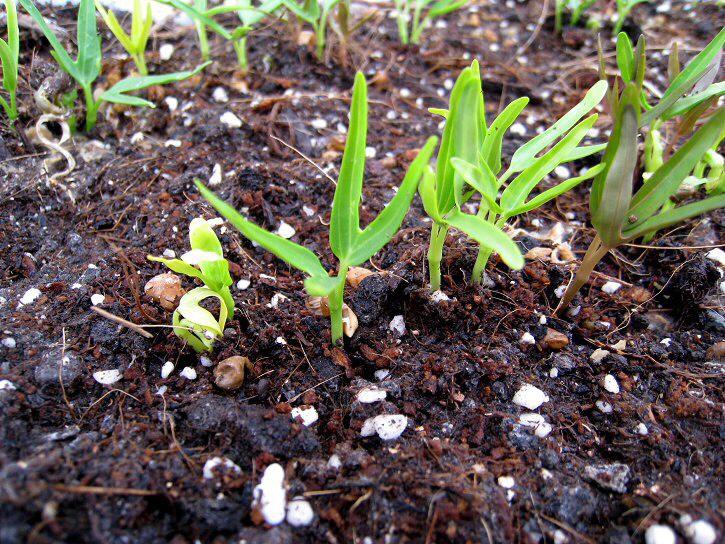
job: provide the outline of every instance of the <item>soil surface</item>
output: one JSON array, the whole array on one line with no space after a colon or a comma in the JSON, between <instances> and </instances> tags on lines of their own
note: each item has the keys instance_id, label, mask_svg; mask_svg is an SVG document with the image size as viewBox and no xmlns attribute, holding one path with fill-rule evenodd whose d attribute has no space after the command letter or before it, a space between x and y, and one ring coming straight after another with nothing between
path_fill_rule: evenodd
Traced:
<instances>
[{"instance_id":1,"label":"soil surface","mask_svg":"<svg viewBox=\"0 0 725 544\"><path fill-rule=\"evenodd\" d=\"M360 324L342 348L329 347L329 321L307 309L302 276L225 225L217 229L235 280L250 280L248 289L232 289L238 310L206 364L243 354L255 365L240 389L231 393L215 386L213 372L166 327L172 316L143 294L146 281L164 270L145 256L187 252L190 219L216 216L191 185L194 176L209 181L217 164L223 173L214 190L268 229L291 224L295 237L333 266L326 228L341 155L354 68L363 70L370 81L369 147L361 219L366 224L390 200L415 152L440 125L427 107L445 107L450 86L462 67L479 58L489 116L518 96L532 97L519 128L505 139L506 156L577 102L597 79L595 35L583 28L569 28L557 38L551 17L538 29L542 2L482 1L449 16L427 34L423 48L398 45L394 20L378 12L355 34L343 59L333 34L330 58L320 64L288 23L278 22L250 36L251 74L239 77L230 45L213 40L214 64L193 80L148 92L157 110L106 108L94 133L74 137L75 170L59 184L50 184L42 166L46 151L4 126L0 148L0 321L0 542L217 543L640 542L652 523L667 524L686 538L682 516L705 520L723 535L723 329L718 263L704 256L722 240L723 211L684 224L652 242L662 250L629 245L608 256L581 294L571 315L556 319L551 313L575 266L564 243L580 258L594 234L588 224L587 186L518 220L522 249L552 248L515 273L493 259L485 288L468 284L477 248L466 237L452 233L444 251L443 290L451 300L434 302L427 291L426 252L430 225L417 198L400 232L366 267L375 273L345 295ZM670 10L657 14L656 3L637 7L626 30L648 35L653 85L663 89L667 47L677 38L684 57L711 40L725 20L714 2L673 2ZM305 496L315 513L311 525L267 527L251 501L265 467L276 462L285 468L288 498ZM56 70L38 33L22 30L21 129L32 127L39 114L32 91ZM187 69L198 57L193 31L167 26L156 30L148 59L153 72ZM381 413L407 416L407 428L396 440L360 436L364 421ZM133 67L104 29L104 77L115 80ZM100 308L134 323L159 326L148 339L91 311L93 294L104 296ZM533 411L513 403L514 395L527 383L542 390L549 399ZM308 427L290 415L292 408L313 406L320 418ZM97 383L94 372L116 369L123 377L112 385ZM370 388L385 391L385 399L361 404L357 393ZM551 428L526 426L520 415L536 411ZM58 25L72 30L73 11L55 10ZM219 456L238 466L223 463L204 478L205 463ZM170 61L161 62L158 51L167 42L176 47ZM242 124L231 128L219 119L232 111ZM604 110L597 126L602 138L611 124ZM160 368L170 360L176 369L164 379ZM217 87L225 88L228 102L214 100ZM606 281L622 285L615 293L601 290ZM570 165L570 174L594 163Z\"/></svg>"}]
</instances>

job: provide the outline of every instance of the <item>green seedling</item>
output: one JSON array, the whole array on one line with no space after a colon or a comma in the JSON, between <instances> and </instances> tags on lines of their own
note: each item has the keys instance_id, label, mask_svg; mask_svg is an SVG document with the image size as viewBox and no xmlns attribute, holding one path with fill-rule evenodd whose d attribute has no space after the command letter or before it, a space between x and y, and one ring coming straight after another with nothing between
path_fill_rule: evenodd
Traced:
<instances>
[{"instance_id":1,"label":"green seedling","mask_svg":"<svg viewBox=\"0 0 725 544\"><path fill-rule=\"evenodd\" d=\"M361 199L364 173L367 125L367 89L364 77L359 71L355 78L350 114L350 125L333 202L329 230L330 248L339 261L336 276L330 276L317 256L305 247L267 231L245 218L197 180L196 184L202 195L217 211L234 225L243 235L309 276L305 281L305 288L311 296L327 297L331 322L331 335L333 343L340 343L343 333L343 297L346 277L350 267L364 263L388 243L398 230L409 208L424 169L430 159L436 143L436 138L430 138L410 166L396 194L383 210L365 229L361 229L359 223L359 208Z\"/></svg>"},{"instance_id":2,"label":"green seedling","mask_svg":"<svg viewBox=\"0 0 725 544\"><path fill-rule=\"evenodd\" d=\"M293 13L302 20L310 24L313 28L315 34L316 46L316 55L319 60L323 60L326 44L326 29L331 11L336 7L340 0L324 0L320 3L316 0L305 0L301 1L293 0L283 0L284 5Z\"/></svg>"},{"instance_id":3,"label":"green seedling","mask_svg":"<svg viewBox=\"0 0 725 544\"><path fill-rule=\"evenodd\" d=\"M597 0L556 0L555 7L555 30L558 34L562 32L564 24L564 14L567 9L570 13L570 26L577 26L585 12L597 2Z\"/></svg>"},{"instance_id":4,"label":"green seedling","mask_svg":"<svg viewBox=\"0 0 725 544\"><path fill-rule=\"evenodd\" d=\"M251 0L241 0L239 3L240 8L237 12L240 19L245 29L249 29L248 32L265 19L269 17L282 7L283 0L263 0L259 6L255 7ZM233 43L237 56L238 62L244 73L248 71L247 33Z\"/></svg>"},{"instance_id":5,"label":"green seedling","mask_svg":"<svg viewBox=\"0 0 725 544\"><path fill-rule=\"evenodd\" d=\"M613 33L615 35L619 34L627 18L635 6L642 3L648 3L650 0L616 0L617 18L614 28Z\"/></svg>"},{"instance_id":6,"label":"green seedling","mask_svg":"<svg viewBox=\"0 0 725 544\"><path fill-rule=\"evenodd\" d=\"M97 123L98 111L103 102L109 102L127 105L154 107L153 102L128 94L156 85L161 85L186 79L200 72L208 64L203 64L192 70L152 76L136 76L123 79L109 89L94 96L93 84L100 75L102 55L101 50L101 38L97 30L94 0L81 0L78 8L77 29L77 55L76 60L66 51L37 8L31 0L20 0L21 4L39 26L52 48L51 54L63 70L69 74L83 91L86 107L85 130L91 132Z\"/></svg>"},{"instance_id":7,"label":"green seedling","mask_svg":"<svg viewBox=\"0 0 725 544\"><path fill-rule=\"evenodd\" d=\"M640 189L634 192L634 178L638 163L638 138L642 121L642 87L644 79L644 48L641 42L635 64L633 81L625 84L621 95L616 84L610 96L610 103L615 120L613 130L602 161L605 167L594 180L590 200L592 223L597 233L586 253L574 278L567 288L557 311L567 307L590 276L595 267L606 254L620 245L707 212L725 206L725 195L714 196L661 211L662 207L678 190L682 182L721 138L725 120L725 108L721 107L676 151L656 169Z\"/></svg>"},{"instance_id":8,"label":"green seedling","mask_svg":"<svg viewBox=\"0 0 725 544\"><path fill-rule=\"evenodd\" d=\"M519 148L512 156L507 169L501 175L503 137L528 104L528 98L522 97L509 104L488 128L485 119L478 64L474 65L462 73L452 91L449 110L431 110L446 117L446 124L439 153L435 184L431 175L425 176L420 189L427 212L434 221L429 254L431 290L440 289L440 257L446 232L445 219L447 214L457 217L465 216L467 222L492 234L487 238L482 236L483 232L469 232L457 226L481 245L472 274L473 283L482 283L488 259L493 251L498 251L506 264L520 267L523 261L517 249L514 254L508 239L501 238L501 230L511 218L537 208L597 174L602 167L592 168L582 175L565 181L528 199L533 190L559 165L589 156L602 150L604 145L578 146L596 121L596 115L580 120L601 101L607 90L606 82L598 83L588 91L582 101L549 128ZM476 217L462 213L460 206L476 193L482 195ZM493 232L497 235L496 241L504 242L508 253L504 255L494 244Z\"/></svg>"},{"instance_id":9,"label":"green seedling","mask_svg":"<svg viewBox=\"0 0 725 544\"><path fill-rule=\"evenodd\" d=\"M716 82L720 64L722 48L725 43L725 30L721 32L681 71L677 45L672 48L668 65L669 85L658 104L653 107L648 102L653 99L643 85L639 103L644 111L640 125L648 125L644 140L643 171L642 177L645 182L661 167L672 150L672 145L668 144L663 134L669 134L671 143L691 134L699 120L717 104L718 98L725 94L725 82ZM722 158L717 152L721 137L708 152L683 182L683 192L690 193L703 184L710 193L721 186L721 170L717 165ZM620 32L617 41L617 64L622 81L626 84L634 83L637 63L646 69L645 39L640 36L636 51L627 35ZM662 207L663 212L674 207L674 202L669 198ZM651 232L643 239L649 242L657 232ZM606 78L606 70L602 69L602 77Z\"/></svg>"},{"instance_id":10,"label":"green seedling","mask_svg":"<svg viewBox=\"0 0 725 544\"><path fill-rule=\"evenodd\" d=\"M134 0L130 33L126 33L112 10L106 10L99 0L95 0L96 8L100 14L102 19L133 60L140 74L144 76L148 74L145 58L145 53L153 22L150 0Z\"/></svg>"},{"instance_id":11,"label":"green seedling","mask_svg":"<svg viewBox=\"0 0 725 544\"><path fill-rule=\"evenodd\" d=\"M16 5L15 0L4 0L6 11L6 21L8 36L7 42L0 38L0 58L2 65L2 80L3 88L9 93L9 101L0 96L0 104L3 108L11 123L12 123L18 118L17 97L18 71L19 49L19 31Z\"/></svg>"},{"instance_id":12,"label":"green seedling","mask_svg":"<svg viewBox=\"0 0 725 544\"><path fill-rule=\"evenodd\" d=\"M172 319L175 334L190 345L197 352L210 351L216 339L222 337L226 320L234 315L234 302L229 288L233 282L229 272L229 262L224 258L221 244L209 223L202 218L195 218L190 224L189 235L191 250L181 256L181 259L167 259L148 255L149 260L162 263L173 271L199 280L205 285L191 290L182 297ZM201 306L201 302L210 298L217 298L220 307L218 318L214 317L210 311Z\"/></svg>"},{"instance_id":13,"label":"green seedling","mask_svg":"<svg viewBox=\"0 0 725 544\"><path fill-rule=\"evenodd\" d=\"M469 0L395 0L395 6L397 11L396 18L399 36L401 43L405 45L411 44L418 44L424 31L434 19L457 10L467 4Z\"/></svg>"}]
</instances>

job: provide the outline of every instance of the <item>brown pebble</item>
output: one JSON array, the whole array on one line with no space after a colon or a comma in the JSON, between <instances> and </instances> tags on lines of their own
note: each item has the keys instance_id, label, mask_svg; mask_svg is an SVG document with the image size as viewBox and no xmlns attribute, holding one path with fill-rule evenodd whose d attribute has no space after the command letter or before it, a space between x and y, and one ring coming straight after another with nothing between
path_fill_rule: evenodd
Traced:
<instances>
[{"instance_id":1,"label":"brown pebble","mask_svg":"<svg viewBox=\"0 0 725 544\"><path fill-rule=\"evenodd\" d=\"M543 340L544 344L549 348L553 350L561 350L570 343L568 337L564 334L551 328L547 328L546 334Z\"/></svg>"},{"instance_id":2,"label":"brown pebble","mask_svg":"<svg viewBox=\"0 0 725 544\"><path fill-rule=\"evenodd\" d=\"M213 372L216 385L221 389L230 390L236 390L244 383L245 368L254 369L248 357L238 356L232 356L218 363Z\"/></svg>"},{"instance_id":3,"label":"brown pebble","mask_svg":"<svg viewBox=\"0 0 725 544\"><path fill-rule=\"evenodd\" d=\"M717 361L725 360L725 341L720 341L712 345L707 351L707 357L713 359Z\"/></svg>"},{"instance_id":4,"label":"brown pebble","mask_svg":"<svg viewBox=\"0 0 725 544\"><path fill-rule=\"evenodd\" d=\"M159 304L165 309L170 311L175 309L180 299L186 292L181 285L181 279L176 274L170 273L164 273L153 277L145 284L144 291L146 295Z\"/></svg>"}]
</instances>

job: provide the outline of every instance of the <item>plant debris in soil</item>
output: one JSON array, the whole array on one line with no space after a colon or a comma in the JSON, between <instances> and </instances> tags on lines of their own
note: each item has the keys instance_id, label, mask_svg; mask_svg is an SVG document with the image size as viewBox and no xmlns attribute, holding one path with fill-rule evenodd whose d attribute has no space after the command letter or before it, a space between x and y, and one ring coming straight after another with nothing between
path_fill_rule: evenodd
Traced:
<instances>
[{"instance_id":1,"label":"plant debris in soil","mask_svg":"<svg viewBox=\"0 0 725 544\"><path fill-rule=\"evenodd\" d=\"M431 298L426 285L425 254L430 224L417 200L396 237L365 267L374 272L345 294L360 326L343 348L329 347L329 322L306 308L301 275L224 225L216 229L231 265L237 311L212 353L199 358L170 331L170 313L143 294L145 282L165 270L145 257L187 250L186 228L193 217L215 217L190 183L195 176L208 181L217 169L216 191L270 231L289 225L294 238L331 263L326 234L334 184L302 154L334 178L339 167L353 68L316 61L309 51L286 38L281 22L253 35L248 93L236 87L231 48L201 76L156 91L157 110L108 110L94 135L75 137L76 168L67 180L77 198L74 205L41 175L42 157L5 128L2 132L0 234L0 519L0 542L244 542L267 543L334 542L643 542L645 531L664 525L690 539L702 522L722 537L723 530L723 283L722 210L658 238L659 249L629 245L608 256L565 318L550 317L573 264L536 252L518 273L492 261L485 287L466 284L478 248L464 237L449 237L442 268L445 297ZM520 96L532 97L529 115L503 147L519 145L577 102L597 77L594 34L569 28L561 40L548 20L526 51L517 53L540 17L540 2L479 2L449 16L427 34L420 50L397 45L394 20L382 16L357 36L348 61L372 77L368 145L376 151L367 163L361 221L364 225L389 201L414 153L440 122L425 109L445 106L449 83L472 58L479 58L489 113ZM521 250L569 248L578 257L594 235L587 225L587 189L582 187L519 221ZM723 26L723 13L712 3L673 2L668 14L642 4L630 24L645 31L653 48L667 48L674 39L699 48ZM22 31L21 121L33 122L32 91L53 68L37 33ZM149 57L159 64L158 46L170 42L176 50L166 67L184 70L184 58L196 55L193 33L166 26ZM213 367L228 357L247 357L252 365L233 388L217 387ZM95 306L135 324L152 325L150 338L91 310ZM58 20L70 27L73 10L56 10ZM664 75L667 56L652 54ZM226 90L228 102L213 99L219 86ZM111 69L123 70L124 61L110 56ZM597 126L603 134L610 122L604 113ZM163 101L172 96L180 105L171 111ZM224 123L230 111L241 123Z\"/></svg>"}]
</instances>

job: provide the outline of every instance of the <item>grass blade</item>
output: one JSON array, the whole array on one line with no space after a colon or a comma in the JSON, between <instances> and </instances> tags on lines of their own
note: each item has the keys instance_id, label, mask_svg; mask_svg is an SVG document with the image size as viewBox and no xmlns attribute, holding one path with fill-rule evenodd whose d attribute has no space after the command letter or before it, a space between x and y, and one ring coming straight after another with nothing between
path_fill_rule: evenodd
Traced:
<instances>
[{"instance_id":1,"label":"grass blade","mask_svg":"<svg viewBox=\"0 0 725 544\"><path fill-rule=\"evenodd\" d=\"M513 269L521 269L524 264L524 259L514 241L505 233L499 228L480 217L463 213L459 210L455 210L446 218L446 222L451 226L463 232L473 239L481 245L498 253L506 264Z\"/></svg>"},{"instance_id":2,"label":"grass blade","mask_svg":"<svg viewBox=\"0 0 725 544\"><path fill-rule=\"evenodd\" d=\"M656 232L662 229L708 212L725 207L725 194L711 197L676 208L667 211L656 215L628 230L624 234L627 240L631 240L652 232Z\"/></svg>"}]
</instances>

